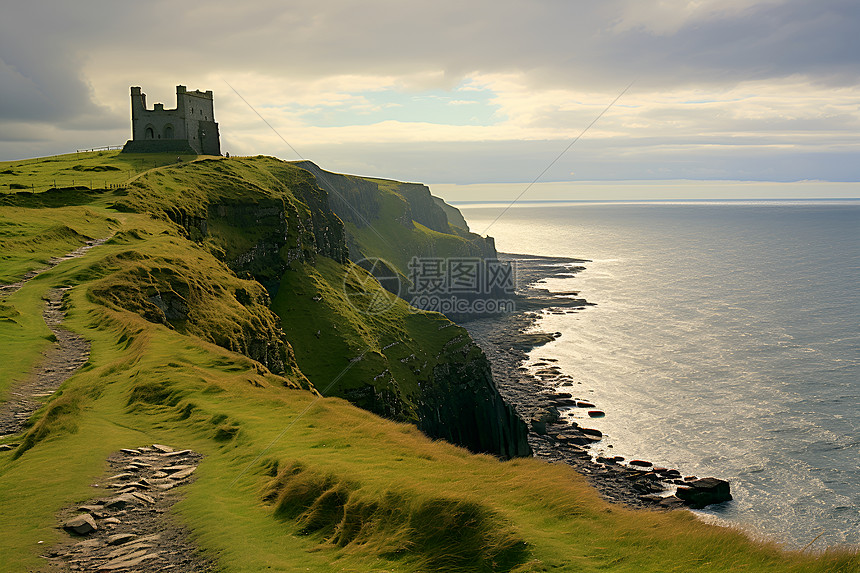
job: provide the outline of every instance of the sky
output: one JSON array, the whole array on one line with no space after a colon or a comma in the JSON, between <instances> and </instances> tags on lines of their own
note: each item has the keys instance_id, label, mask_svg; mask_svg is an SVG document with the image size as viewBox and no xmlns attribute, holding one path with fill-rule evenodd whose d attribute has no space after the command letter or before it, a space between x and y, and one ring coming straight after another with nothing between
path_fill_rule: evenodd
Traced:
<instances>
[{"instance_id":1,"label":"sky","mask_svg":"<svg viewBox=\"0 0 860 573\"><path fill-rule=\"evenodd\" d=\"M449 190L496 184L517 185L610 181L677 181L860 182L860 3L855 0L586 0L436 0L432 2L328 0L167 2L0 0L0 161L123 144L130 136L129 86L141 86L150 106L156 101L175 108L175 85L213 91L223 150L235 155L269 154L285 159L309 158L328 170L443 185Z\"/></svg>"}]
</instances>

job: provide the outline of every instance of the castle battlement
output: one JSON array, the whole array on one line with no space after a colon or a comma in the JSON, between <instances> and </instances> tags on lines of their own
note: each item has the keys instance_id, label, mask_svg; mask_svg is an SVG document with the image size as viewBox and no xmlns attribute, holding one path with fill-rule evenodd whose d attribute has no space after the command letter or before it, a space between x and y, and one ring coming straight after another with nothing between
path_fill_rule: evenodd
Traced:
<instances>
[{"instance_id":1,"label":"castle battlement","mask_svg":"<svg viewBox=\"0 0 860 573\"><path fill-rule=\"evenodd\" d=\"M131 87L132 140L126 142L123 152L169 152L211 155L220 155L220 142L218 126L214 119L213 91L188 91L186 86L180 85L176 87L176 108L166 110L163 103L156 103L151 110L147 109L146 96L138 86Z\"/></svg>"}]
</instances>

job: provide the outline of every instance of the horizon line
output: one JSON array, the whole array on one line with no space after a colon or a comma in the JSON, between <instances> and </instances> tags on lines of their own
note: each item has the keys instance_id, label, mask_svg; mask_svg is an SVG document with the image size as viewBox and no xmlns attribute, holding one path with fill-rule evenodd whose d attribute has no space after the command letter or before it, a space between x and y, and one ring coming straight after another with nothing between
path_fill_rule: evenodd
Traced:
<instances>
[{"instance_id":1,"label":"horizon line","mask_svg":"<svg viewBox=\"0 0 860 573\"><path fill-rule=\"evenodd\" d=\"M517 205L522 206L530 204L565 203L623 203L627 204L644 203L735 203L768 202L774 203L781 202L821 202L825 203L840 202L860 202L860 197L836 197L828 198L806 197L787 197L783 198L678 198L626 199L538 199L518 202ZM459 205L506 205L506 201L468 200L456 201L446 199L446 203L454 206Z\"/></svg>"}]
</instances>

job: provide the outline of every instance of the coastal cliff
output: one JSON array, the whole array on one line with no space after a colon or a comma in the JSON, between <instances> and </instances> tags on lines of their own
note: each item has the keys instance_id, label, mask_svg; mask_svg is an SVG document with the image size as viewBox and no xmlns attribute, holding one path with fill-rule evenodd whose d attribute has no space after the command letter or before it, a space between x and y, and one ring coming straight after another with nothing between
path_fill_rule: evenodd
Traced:
<instances>
[{"instance_id":1,"label":"coastal cliff","mask_svg":"<svg viewBox=\"0 0 860 573\"><path fill-rule=\"evenodd\" d=\"M570 465L531 458L501 461L524 451L518 422L487 373L487 356L498 366L497 353L485 355L462 329L439 313L414 311L346 257L347 248L400 252L372 239L370 228L340 220L311 172L270 158L202 158L180 163L174 154L155 157L102 151L0 164L0 348L0 485L4 532L0 539L0 573L53 569L296 570L496 571L511 572L614 570L661 573L668 569L707 573L732 570L829 572L858 570L857 551L785 552L728 528L708 525L681 511L637 511L603 500ZM400 184L371 179L364 192L377 188L375 229L394 245L460 252L477 247L453 211L445 210L452 232L434 231L413 217L422 210L394 189ZM560 437L541 416L546 431L535 452L571 453L571 427ZM579 470L593 478L627 480L609 460L584 463ZM55 187L83 171L104 174L102 185ZM475 455L446 439L497 455ZM696 491L684 490L685 501L699 504ZM650 480L659 468L651 468L633 481ZM517 347L547 337L530 333ZM690 483L698 489L715 484L706 479ZM523 393L535 391L511 379Z\"/></svg>"},{"instance_id":2,"label":"coastal cliff","mask_svg":"<svg viewBox=\"0 0 860 573\"><path fill-rule=\"evenodd\" d=\"M461 349L458 357L446 356L433 369L433 383L426 389L419 407L419 428L430 436L465 445L472 451L494 453L506 458L511 458L531 455L531 448L527 440L528 429L513 407L500 396L489 368L489 364L484 354L473 343L469 348ZM449 420L458 420L458 424L451 424Z\"/></svg>"},{"instance_id":3,"label":"coastal cliff","mask_svg":"<svg viewBox=\"0 0 860 573\"><path fill-rule=\"evenodd\" d=\"M150 213L175 223L181 233L230 270L223 269L213 260L204 272L182 262L137 258L134 265L116 277L126 288L97 290L96 297L148 318L254 358L276 373L299 371L324 395L344 397L359 406L392 419L414 423L431 437L445 439L475 451L509 457L530 455L525 424L498 393L486 357L463 330L440 315L412 310L401 298L389 295L381 312L364 305L380 287L361 266L351 264L382 250L405 283L409 258L447 253L495 258L493 243L448 223L448 217L425 186L326 173L310 162L292 164L263 156L250 159L203 160L166 169L137 179L115 205L121 210ZM219 320L205 310L217 303ZM147 284L145 289L131 288L132 284Z\"/></svg>"},{"instance_id":4,"label":"coastal cliff","mask_svg":"<svg viewBox=\"0 0 860 573\"><path fill-rule=\"evenodd\" d=\"M419 308L443 313L452 320L459 322L496 315L514 307L513 268L500 260L492 237L483 237L470 231L460 211L434 195L426 185L337 174L325 171L309 161L295 163L315 175L317 184L328 192L333 210L344 222L350 260L360 265L376 277L383 287ZM459 279L469 284L468 288L450 289L431 278L430 282L422 279L421 269L438 268L451 285ZM463 274L457 276L458 267Z\"/></svg>"}]
</instances>

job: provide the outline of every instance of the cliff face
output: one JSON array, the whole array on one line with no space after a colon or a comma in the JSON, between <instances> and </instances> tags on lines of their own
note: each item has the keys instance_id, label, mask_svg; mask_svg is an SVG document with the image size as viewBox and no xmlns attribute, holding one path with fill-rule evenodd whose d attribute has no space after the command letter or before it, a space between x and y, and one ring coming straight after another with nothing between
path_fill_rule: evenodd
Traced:
<instances>
[{"instance_id":1,"label":"cliff face","mask_svg":"<svg viewBox=\"0 0 860 573\"><path fill-rule=\"evenodd\" d=\"M299 167L266 157L246 160L206 160L175 167L162 174L142 177L119 204L127 210L148 211L174 222L181 233L231 270L198 272L189 264L174 273L153 272L154 263L123 270L127 285L149 285L134 296L113 297L109 292L98 293L104 300L138 312L146 318L201 337L254 358L277 372L297 368L324 394L344 397L356 404L387 417L415 423L428 434L482 452L507 457L529 455L526 426L502 399L495 387L486 358L464 331L438 315L417 312L398 298L392 298L391 307L380 313L356 303L355 294L367 298L368 273L348 262L348 254L363 255L366 248L361 232L372 233L401 249L399 262L414 252L433 253L453 245L459 253L495 256L491 241L453 234L446 215L424 186L330 174L306 162ZM222 283L234 284L218 299L218 288L206 289L206 272ZM268 310L269 292L277 318Z\"/></svg>"},{"instance_id":2,"label":"cliff face","mask_svg":"<svg viewBox=\"0 0 860 573\"><path fill-rule=\"evenodd\" d=\"M302 196L309 206L308 211L300 210L292 203L276 199L262 200L254 205L219 202L208 206L207 226L213 229L212 243L223 249L225 261L234 272L252 276L263 284L271 293L276 291L280 277L294 261L315 263L317 256L325 256L340 262L345 262L347 253L342 224L334 214L325 209L324 197L314 196L308 197ZM251 242L239 248L229 240L229 236L238 234L254 237Z\"/></svg>"},{"instance_id":3,"label":"cliff face","mask_svg":"<svg viewBox=\"0 0 860 573\"><path fill-rule=\"evenodd\" d=\"M447 215L435 202L428 187L420 184L408 183L401 183L396 185L396 190L405 200L408 206L412 220L432 230L442 233L450 233Z\"/></svg>"},{"instance_id":4,"label":"cliff face","mask_svg":"<svg viewBox=\"0 0 860 573\"><path fill-rule=\"evenodd\" d=\"M150 322L162 324L181 333L193 335L253 359L273 372L303 379L296 363L293 351L282 330L279 318L269 309L270 299L265 289L257 281L240 279L211 255L190 249L175 238L177 242L173 255L154 254L138 247L107 258L98 268L98 274L106 276L90 289L89 294L92 299L102 304L135 312ZM126 234L118 234L111 241L121 244L126 242Z\"/></svg>"},{"instance_id":5,"label":"cliff face","mask_svg":"<svg viewBox=\"0 0 860 573\"><path fill-rule=\"evenodd\" d=\"M446 203L443 199L434 196L433 199L436 204L444 211L448 219L448 223L454 227L467 231L470 231L467 223L461 212L455 207Z\"/></svg>"},{"instance_id":6,"label":"cliff face","mask_svg":"<svg viewBox=\"0 0 860 573\"><path fill-rule=\"evenodd\" d=\"M297 164L313 173L319 186L329 192L334 211L344 220L350 260L362 265L388 290L422 309L441 312L453 320L469 320L503 312L513 306L513 284L490 284L490 279L476 279L476 290L460 289L444 293L432 283L421 282L415 270L422 261L434 261L446 268L466 268L478 260L482 261L478 274L486 277L513 276L511 267L499 262L493 239L470 232L460 211L431 195L429 188L419 184L332 174L307 161Z\"/></svg>"},{"instance_id":7,"label":"cliff face","mask_svg":"<svg viewBox=\"0 0 860 573\"><path fill-rule=\"evenodd\" d=\"M443 349L435 358L435 364L426 363L416 357L410 360L420 381L415 393L408 390L409 383L390 371L390 362L374 376L366 376L367 382L360 386L343 390L338 393L357 406L388 418L413 423L428 436L463 446L476 453L488 453L507 459L532 455L527 439L528 428L511 405L502 399L493 380L488 360L481 350L464 334L459 334L453 341L456 347Z\"/></svg>"},{"instance_id":8,"label":"cliff face","mask_svg":"<svg viewBox=\"0 0 860 573\"><path fill-rule=\"evenodd\" d=\"M328 198L328 203L332 211L344 222L351 223L359 227L365 227L378 217L380 209L378 184L360 177L333 173L321 169L315 164L309 161L300 161L292 163L314 176L316 185L325 190Z\"/></svg>"},{"instance_id":9,"label":"cliff face","mask_svg":"<svg viewBox=\"0 0 860 573\"><path fill-rule=\"evenodd\" d=\"M527 427L511 405L505 402L500 395L490 372L490 366L483 352L475 353L476 345L470 344L472 348L460 349L454 355L445 352L433 370L433 384L426 389L418 410L418 427L430 436L463 445L475 452L492 453L507 458L531 456L531 449L527 441Z\"/></svg>"}]
</instances>

